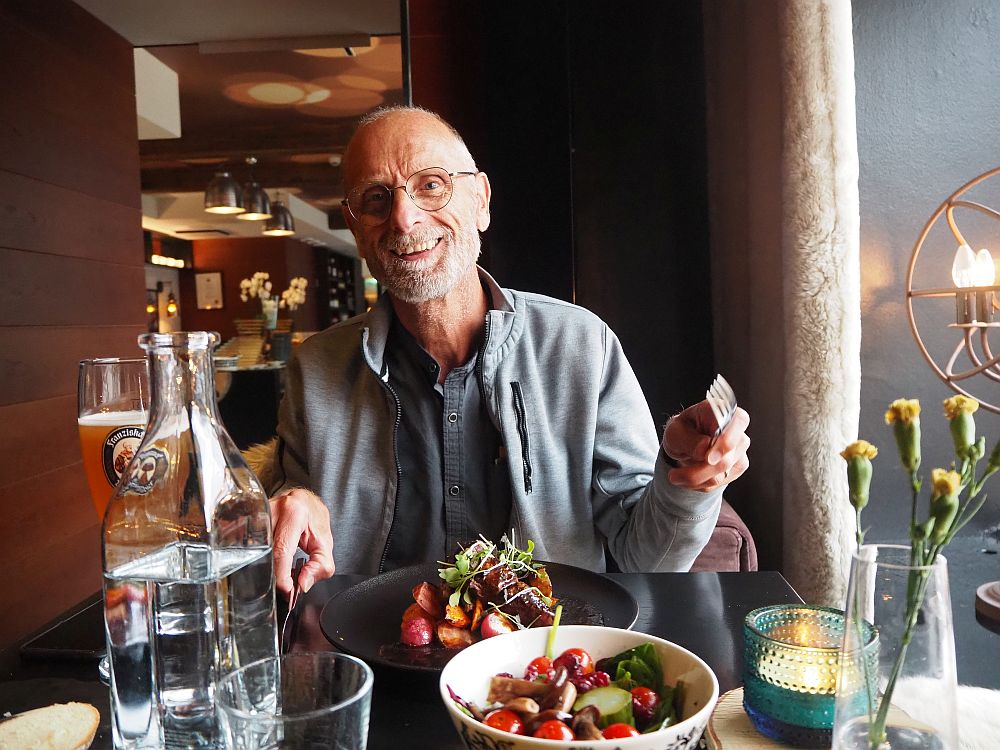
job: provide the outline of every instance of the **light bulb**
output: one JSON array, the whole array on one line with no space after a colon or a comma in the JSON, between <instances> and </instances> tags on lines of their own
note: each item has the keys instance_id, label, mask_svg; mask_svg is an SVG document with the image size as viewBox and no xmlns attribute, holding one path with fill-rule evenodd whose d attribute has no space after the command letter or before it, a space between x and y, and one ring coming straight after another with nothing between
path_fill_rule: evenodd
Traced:
<instances>
[{"instance_id":1,"label":"light bulb","mask_svg":"<svg viewBox=\"0 0 1000 750\"><path fill-rule=\"evenodd\" d=\"M955 285L961 288L974 286L975 282L976 257L968 244L964 243L959 246L954 259L952 269L952 278Z\"/></svg>"},{"instance_id":2,"label":"light bulb","mask_svg":"<svg viewBox=\"0 0 1000 750\"><path fill-rule=\"evenodd\" d=\"M975 266L973 275L974 285L978 287L986 287L994 285L996 274L996 269L991 255L987 248L982 248L977 253L975 259Z\"/></svg>"}]
</instances>

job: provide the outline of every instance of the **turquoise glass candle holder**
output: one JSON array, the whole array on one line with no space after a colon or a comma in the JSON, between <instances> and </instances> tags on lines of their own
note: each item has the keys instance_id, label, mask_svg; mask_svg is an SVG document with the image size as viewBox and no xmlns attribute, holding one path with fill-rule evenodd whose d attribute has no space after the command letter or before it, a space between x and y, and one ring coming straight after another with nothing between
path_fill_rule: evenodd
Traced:
<instances>
[{"instance_id":1,"label":"turquoise glass candle holder","mask_svg":"<svg viewBox=\"0 0 1000 750\"><path fill-rule=\"evenodd\" d=\"M744 708L756 729L763 735L793 747L831 747L834 709L838 675L838 659L844 633L845 619L843 610L805 605L775 605L753 610L746 617L744 623ZM875 629L866 623L865 642L874 655Z\"/></svg>"}]
</instances>

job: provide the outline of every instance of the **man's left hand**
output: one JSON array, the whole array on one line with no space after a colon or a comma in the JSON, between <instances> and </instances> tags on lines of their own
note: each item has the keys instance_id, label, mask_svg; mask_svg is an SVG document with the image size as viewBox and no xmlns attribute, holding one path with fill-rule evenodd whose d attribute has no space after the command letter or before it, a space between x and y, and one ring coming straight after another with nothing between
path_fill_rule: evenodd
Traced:
<instances>
[{"instance_id":1,"label":"man's left hand","mask_svg":"<svg viewBox=\"0 0 1000 750\"><path fill-rule=\"evenodd\" d=\"M709 403L702 401L671 417L665 428L662 443L663 452L678 466L668 473L671 484L707 492L729 483L745 472L749 466L747 451L750 443L746 430L750 421L748 413L742 408L737 408L731 420L713 445L712 441L717 425Z\"/></svg>"}]
</instances>

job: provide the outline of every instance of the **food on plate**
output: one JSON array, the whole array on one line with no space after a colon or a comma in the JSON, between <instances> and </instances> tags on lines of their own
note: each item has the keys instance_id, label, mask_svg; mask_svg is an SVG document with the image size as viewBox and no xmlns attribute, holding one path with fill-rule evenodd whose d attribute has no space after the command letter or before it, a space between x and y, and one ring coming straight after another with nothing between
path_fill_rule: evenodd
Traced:
<instances>
[{"instance_id":1,"label":"food on plate","mask_svg":"<svg viewBox=\"0 0 1000 750\"><path fill-rule=\"evenodd\" d=\"M552 585L544 566L532 559L533 542L529 539L525 549L520 549L505 534L499 545L481 538L455 555L454 562L441 563L439 584L421 582L411 590L414 602L404 611L400 627L400 640L405 646L419 647L437 644L449 649L460 649L478 640L523 628L552 625L554 619Z\"/></svg>"},{"instance_id":2,"label":"food on plate","mask_svg":"<svg viewBox=\"0 0 1000 750\"><path fill-rule=\"evenodd\" d=\"M22 713L0 724L0 748L7 750L86 750L92 743L100 722L100 713L92 704L72 702L64 704L56 704Z\"/></svg>"},{"instance_id":3,"label":"food on plate","mask_svg":"<svg viewBox=\"0 0 1000 750\"><path fill-rule=\"evenodd\" d=\"M585 649L569 648L554 659L548 654L533 659L526 667L522 677L505 674L492 676L485 706L481 707L465 700L448 687L451 698L463 713L496 729L537 738L561 740L587 740L618 739L657 731L675 724L682 719L684 685L680 680L673 686L665 684L659 656L653 644L642 644L613 656L595 661Z\"/></svg>"}]
</instances>

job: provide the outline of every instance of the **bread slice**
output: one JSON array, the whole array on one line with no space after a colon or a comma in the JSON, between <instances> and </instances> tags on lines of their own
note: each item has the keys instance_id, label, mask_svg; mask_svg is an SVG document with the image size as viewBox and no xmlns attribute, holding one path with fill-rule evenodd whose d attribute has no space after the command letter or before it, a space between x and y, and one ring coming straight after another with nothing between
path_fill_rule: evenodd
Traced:
<instances>
[{"instance_id":1,"label":"bread slice","mask_svg":"<svg viewBox=\"0 0 1000 750\"><path fill-rule=\"evenodd\" d=\"M100 722L100 712L93 706L86 703L71 702L64 704L56 704L22 713L0 724L0 750L86 750L92 743Z\"/></svg>"}]
</instances>

